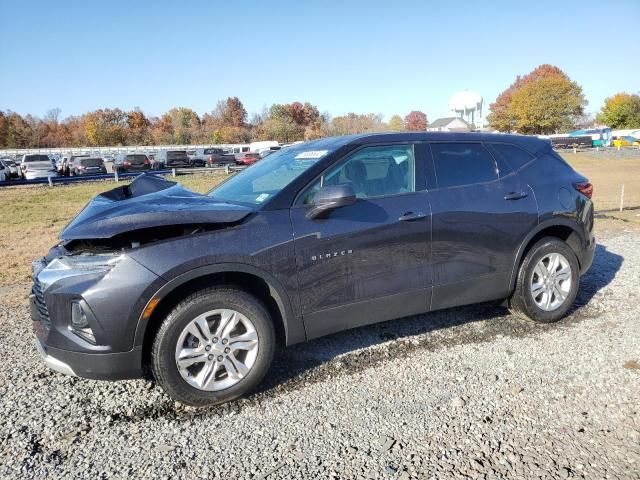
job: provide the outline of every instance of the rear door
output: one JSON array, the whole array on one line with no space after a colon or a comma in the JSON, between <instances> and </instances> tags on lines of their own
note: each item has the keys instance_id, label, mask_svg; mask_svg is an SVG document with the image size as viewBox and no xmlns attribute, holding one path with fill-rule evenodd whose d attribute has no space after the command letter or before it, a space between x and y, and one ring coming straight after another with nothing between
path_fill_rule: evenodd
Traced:
<instances>
[{"instance_id":1,"label":"rear door","mask_svg":"<svg viewBox=\"0 0 640 480\"><path fill-rule=\"evenodd\" d=\"M315 337L352 327L427 311L429 302L427 286L429 259L430 214L424 179L424 165L416 162L412 144L364 146L328 170L301 194L291 213L293 227L301 306L308 337ZM306 213L315 193L324 185L336 185L350 182L359 198L355 204L333 210L325 219L307 219Z\"/></svg>"},{"instance_id":2,"label":"rear door","mask_svg":"<svg viewBox=\"0 0 640 480\"><path fill-rule=\"evenodd\" d=\"M507 164L494 157L488 148L480 142L431 142L430 147L433 184L428 195L432 210L433 231L432 236L433 285L432 308L436 309L502 298L508 296L508 286L516 251L526 236L537 223L538 215L535 199L530 189Z\"/></svg>"}]
</instances>

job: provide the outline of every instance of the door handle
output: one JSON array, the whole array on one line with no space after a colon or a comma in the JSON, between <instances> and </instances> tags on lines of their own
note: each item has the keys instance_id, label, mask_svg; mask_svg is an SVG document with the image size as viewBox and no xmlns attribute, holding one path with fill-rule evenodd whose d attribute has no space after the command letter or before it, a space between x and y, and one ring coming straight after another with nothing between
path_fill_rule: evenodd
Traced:
<instances>
[{"instance_id":1,"label":"door handle","mask_svg":"<svg viewBox=\"0 0 640 480\"><path fill-rule=\"evenodd\" d=\"M398 218L398 221L413 221L420 220L426 218L426 214L422 212L406 212Z\"/></svg>"},{"instance_id":2,"label":"door handle","mask_svg":"<svg viewBox=\"0 0 640 480\"><path fill-rule=\"evenodd\" d=\"M505 201L506 200L517 200L528 196L527 192L521 191L523 192L511 192L504 196Z\"/></svg>"}]
</instances>

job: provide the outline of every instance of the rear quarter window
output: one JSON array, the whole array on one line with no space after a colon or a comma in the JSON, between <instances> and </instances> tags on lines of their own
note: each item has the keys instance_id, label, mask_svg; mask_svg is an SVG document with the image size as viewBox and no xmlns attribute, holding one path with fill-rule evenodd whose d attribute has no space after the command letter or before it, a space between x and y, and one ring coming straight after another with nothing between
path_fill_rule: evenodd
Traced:
<instances>
[{"instance_id":1,"label":"rear quarter window","mask_svg":"<svg viewBox=\"0 0 640 480\"><path fill-rule=\"evenodd\" d=\"M522 149L510 144L494 143L490 145L497 153L512 169L517 170L534 159L534 156Z\"/></svg>"},{"instance_id":2,"label":"rear quarter window","mask_svg":"<svg viewBox=\"0 0 640 480\"><path fill-rule=\"evenodd\" d=\"M489 152L479 143L433 143L431 146L436 179L439 188L470 185L492 181L498 179L498 174L496 162Z\"/></svg>"}]
</instances>

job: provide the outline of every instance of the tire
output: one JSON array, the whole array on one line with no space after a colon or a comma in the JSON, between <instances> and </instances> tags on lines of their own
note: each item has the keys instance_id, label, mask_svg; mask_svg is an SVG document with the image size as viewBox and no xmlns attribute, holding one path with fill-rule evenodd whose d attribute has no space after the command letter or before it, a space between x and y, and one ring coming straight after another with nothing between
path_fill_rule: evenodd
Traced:
<instances>
[{"instance_id":1,"label":"tire","mask_svg":"<svg viewBox=\"0 0 640 480\"><path fill-rule=\"evenodd\" d=\"M560 320L574 303L579 285L579 265L575 253L565 242L554 237L544 237L533 245L522 261L518 273L515 289L509 300L509 308L514 315L542 323L551 323ZM549 280L550 288L544 287L545 283L540 274L536 269L540 262L549 259L548 267L553 258L558 258L562 262ZM565 261L570 269L568 275L562 266ZM534 297L534 290L544 292ZM546 268L540 272L550 272ZM553 306L563 298L559 305ZM562 277L566 280L556 280ZM552 290L554 293L545 293ZM571 283L566 283L568 279Z\"/></svg>"},{"instance_id":2,"label":"tire","mask_svg":"<svg viewBox=\"0 0 640 480\"><path fill-rule=\"evenodd\" d=\"M210 406L230 401L245 395L257 386L269 369L275 351L276 339L274 326L267 310L261 302L246 292L229 287L212 287L195 292L175 307L164 320L153 341L151 353L151 370L154 377L170 397L184 404L196 407ZM240 318L248 319L254 328L253 334L257 334L256 353L252 353L252 365L241 379L231 378L227 367L216 362L224 357L224 362L228 362L234 353L227 355L217 349L222 348L225 339L214 337L215 326L222 324L224 317L215 315L208 317L212 329L207 348L208 363L198 362L189 367L197 370L185 378L184 369L179 369L177 362L178 349L182 348L184 335L188 335L184 342L191 341L198 345L193 351L200 350L202 340L198 341L195 336L185 332L188 326L196 319L205 314L224 309L236 312ZM208 364L214 371L212 379L212 385L220 385L225 388L209 391L193 385ZM227 346L232 347L233 337L229 335ZM239 364L246 367L245 363L249 363L246 358ZM227 387L223 386L231 381L236 382ZM237 378L239 369L233 373ZM219 381L215 381L219 377L223 378Z\"/></svg>"}]
</instances>

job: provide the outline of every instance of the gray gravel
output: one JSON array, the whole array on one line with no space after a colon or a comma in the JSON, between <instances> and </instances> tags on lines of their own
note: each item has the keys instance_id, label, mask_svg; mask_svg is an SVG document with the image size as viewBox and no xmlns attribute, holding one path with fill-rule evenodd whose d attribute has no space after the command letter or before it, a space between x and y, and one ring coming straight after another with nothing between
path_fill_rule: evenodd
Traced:
<instances>
[{"instance_id":1,"label":"gray gravel","mask_svg":"<svg viewBox=\"0 0 640 480\"><path fill-rule=\"evenodd\" d=\"M174 405L157 386L145 381L106 383L66 377L45 369L32 346L27 307L0 307L0 478L31 477L123 478L128 476L169 478L537 478L640 478L640 314L638 281L640 277L640 232L621 232L601 241L592 270L582 279L580 295L570 318L551 326L534 325L511 316L503 308L490 304L453 309L350 331L282 351L261 390L250 398L207 410L195 410Z\"/></svg>"}]
</instances>

